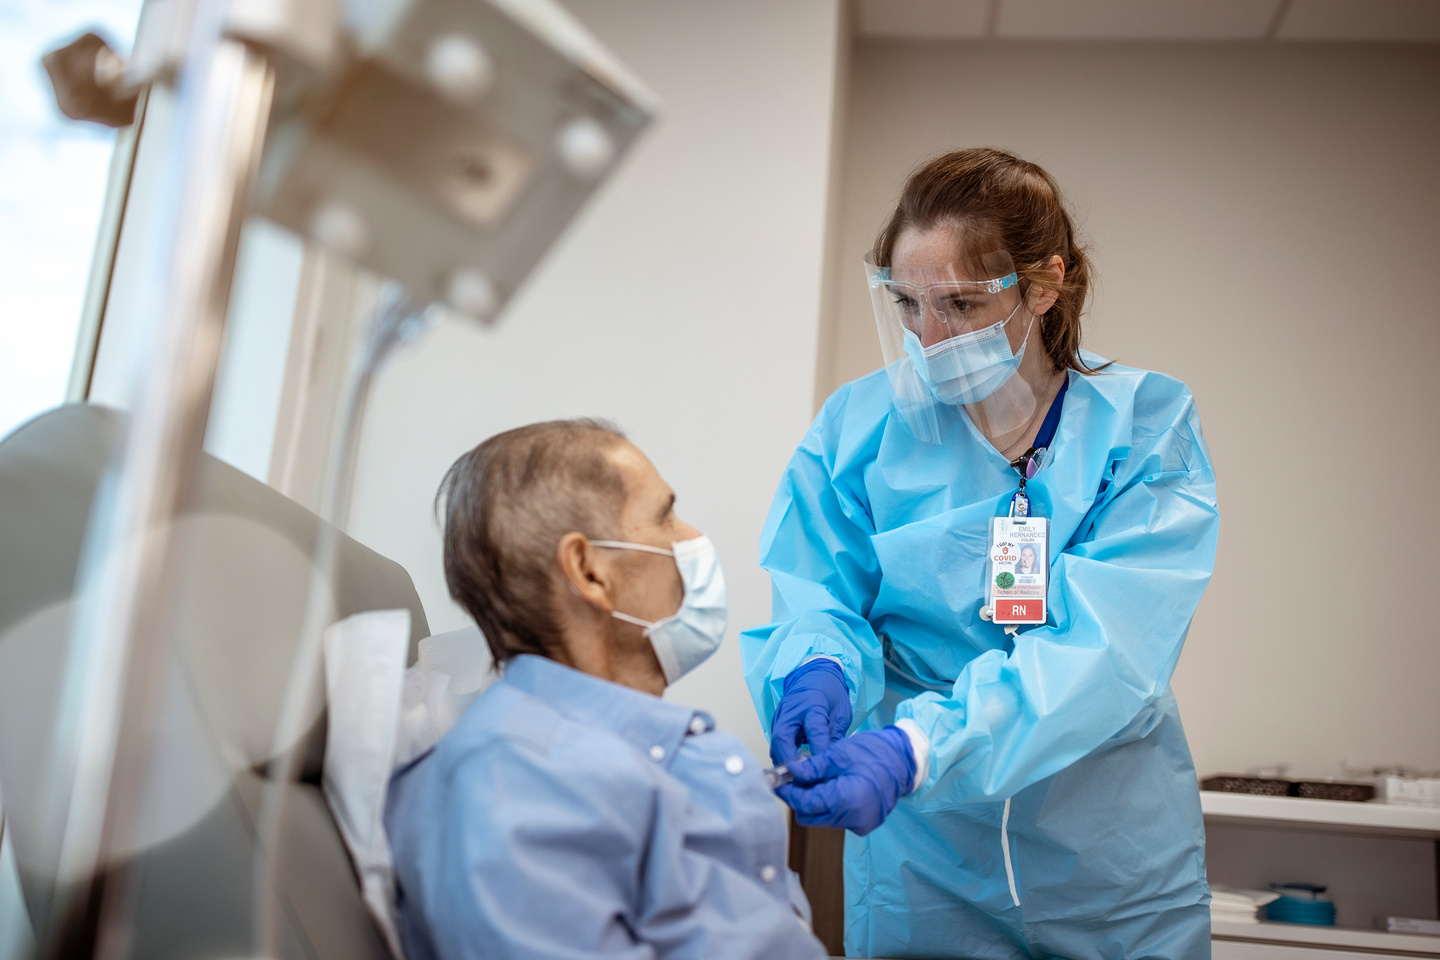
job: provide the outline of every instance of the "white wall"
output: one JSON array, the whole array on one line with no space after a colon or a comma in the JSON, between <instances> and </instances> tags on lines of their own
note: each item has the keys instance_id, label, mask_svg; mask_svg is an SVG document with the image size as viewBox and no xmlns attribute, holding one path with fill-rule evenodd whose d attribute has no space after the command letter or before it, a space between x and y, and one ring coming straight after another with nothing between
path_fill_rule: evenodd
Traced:
<instances>
[{"instance_id":1,"label":"white wall","mask_svg":"<svg viewBox=\"0 0 1440 960\"><path fill-rule=\"evenodd\" d=\"M724 563L731 600L731 630L719 654L672 690L674 699L711 710L722 728L742 735L757 753L765 752L760 729L741 679L736 633L769 618L769 583L757 563L759 533L781 471L811 418L839 3L834 0L708 4L639 0L578 0L568 6L664 100L662 116L527 284L492 334L452 321L391 365L378 384L367 415L349 531L412 572L434 630L455 628L467 620L444 590L439 533L430 511L438 481L455 457L497 431L536 420L579 415L610 416L626 429L678 492L680 515L714 539Z\"/></svg>"},{"instance_id":2,"label":"white wall","mask_svg":"<svg viewBox=\"0 0 1440 960\"><path fill-rule=\"evenodd\" d=\"M264 482L271 476L271 457L278 418L281 414L281 396L304 251L300 237L258 217L247 223L241 235L227 323L205 442L206 451Z\"/></svg>"},{"instance_id":3,"label":"white wall","mask_svg":"<svg viewBox=\"0 0 1440 960\"><path fill-rule=\"evenodd\" d=\"M1006 146L1047 167L1065 187L1092 246L1101 281L1086 344L1106 356L1180 377L1194 389L1216 465L1222 520L1216 575L1194 623L1174 684L1201 774L1287 761L1300 776L1336 773L1339 762L1404 762L1440 769L1440 651L1432 597L1440 574L1440 467L1435 416L1440 407L1440 323L1432 294L1440 252L1440 53L1434 46L865 42L856 50L847 122L833 366L821 371L822 391L879 366L878 346L859 263L913 164L951 148L980 145Z\"/></svg>"}]
</instances>

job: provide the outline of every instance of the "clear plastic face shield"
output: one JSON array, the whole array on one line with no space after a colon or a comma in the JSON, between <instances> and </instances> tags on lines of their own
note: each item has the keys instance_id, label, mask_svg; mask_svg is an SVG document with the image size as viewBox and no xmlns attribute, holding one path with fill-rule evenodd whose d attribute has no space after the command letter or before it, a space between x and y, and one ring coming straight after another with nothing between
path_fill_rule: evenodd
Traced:
<instances>
[{"instance_id":1,"label":"clear plastic face shield","mask_svg":"<svg viewBox=\"0 0 1440 960\"><path fill-rule=\"evenodd\" d=\"M866 259L865 266L886 370L893 388L895 405L918 440L940 443L940 424L948 409L985 400L1018 370L1035 316L1025 307L1013 261L1007 252L995 251L974 260L879 267ZM1023 324L1017 350L1011 348L1009 326Z\"/></svg>"}]
</instances>

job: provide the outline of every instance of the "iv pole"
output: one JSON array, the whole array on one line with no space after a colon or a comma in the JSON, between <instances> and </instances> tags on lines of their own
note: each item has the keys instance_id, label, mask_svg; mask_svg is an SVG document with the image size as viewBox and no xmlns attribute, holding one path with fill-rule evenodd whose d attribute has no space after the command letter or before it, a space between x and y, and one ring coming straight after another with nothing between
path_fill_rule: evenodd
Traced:
<instances>
[{"instance_id":1,"label":"iv pole","mask_svg":"<svg viewBox=\"0 0 1440 960\"><path fill-rule=\"evenodd\" d=\"M45 789L51 821L42 828L54 859L55 895L37 919L38 940L52 956L127 957L139 884L127 861L147 795L186 559L175 521L194 503L194 480L203 449L242 225L251 210L331 245L354 263L397 279L381 295L355 363L330 462L304 620L285 694L261 804L254 908L263 955L279 956L278 861L285 796L297 766L296 742L319 665L319 638L331 615L332 580L361 418L372 379L392 350L436 322L440 303L487 323L653 114L654 98L551 0L394 0L388 6L327 0L147 0L129 82L174 81L176 122L162 164L171 189L162 191L136 315L150 318L127 443L112 459L96 495L77 578L78 611L71 632ZM272 121L281 148L263 152ZM392 149L397 137L409 146L401 158ZM496 68L511 82L493 85Z\"/></svg>"}]
</instances>

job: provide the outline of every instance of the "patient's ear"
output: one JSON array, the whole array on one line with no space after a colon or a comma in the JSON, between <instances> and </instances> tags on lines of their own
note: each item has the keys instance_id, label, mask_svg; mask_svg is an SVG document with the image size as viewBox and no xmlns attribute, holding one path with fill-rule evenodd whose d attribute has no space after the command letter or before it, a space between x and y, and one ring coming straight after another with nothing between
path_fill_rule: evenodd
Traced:
<instances>
[{"instance_id":1,"label":"patient's ear","mask_svg":"<svg viewBox=\"0 0 1440 960\"><path fill-rule=\"evenodd\" d=\"M615 610L610 598L613 574L604 552L593 546L583 534L571 532L562 537L557 548L557 562L563 576L568 583L569 592L603 613L608 614Z\"/></svg>"}]
</instances>

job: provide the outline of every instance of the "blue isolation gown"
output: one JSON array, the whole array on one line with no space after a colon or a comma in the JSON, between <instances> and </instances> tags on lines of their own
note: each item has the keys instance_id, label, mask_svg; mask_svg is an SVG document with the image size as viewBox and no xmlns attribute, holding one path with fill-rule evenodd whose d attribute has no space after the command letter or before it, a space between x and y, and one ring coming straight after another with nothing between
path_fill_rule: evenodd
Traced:
<instances>
[{"instance_id":1,"label":"blue isolation gown","mask_svg":"<svg viewBox=\"0 0 1440 960\"><path fill-rule=\"evenodd\" d=\"M908 716L928 736L932 753L927 779L868 837L845 836L846 946L850 956L1006 958L1198 958L1211 956L1204 837L1195 773L1169 682L1197 604L1212 573L1218 524L1213 470L1191 393L1176 379L1116 365L1090 376L1072 372L1057 431L1044 466L1027 487L1033 514L1051 518L1048 622L1010 637L983 619L990 518L1007 514L1018 475L973 426L961 407L941 409L942 444L918 442L892 407L891 387L883 370L844 386L827 401L784 474L761 539L761 563L772 577L774 622L741 634L746 680L767 733L787 674L817 653L839 660L853 694L857 729L876 729Z\"/></svg>"}]
</instances>

